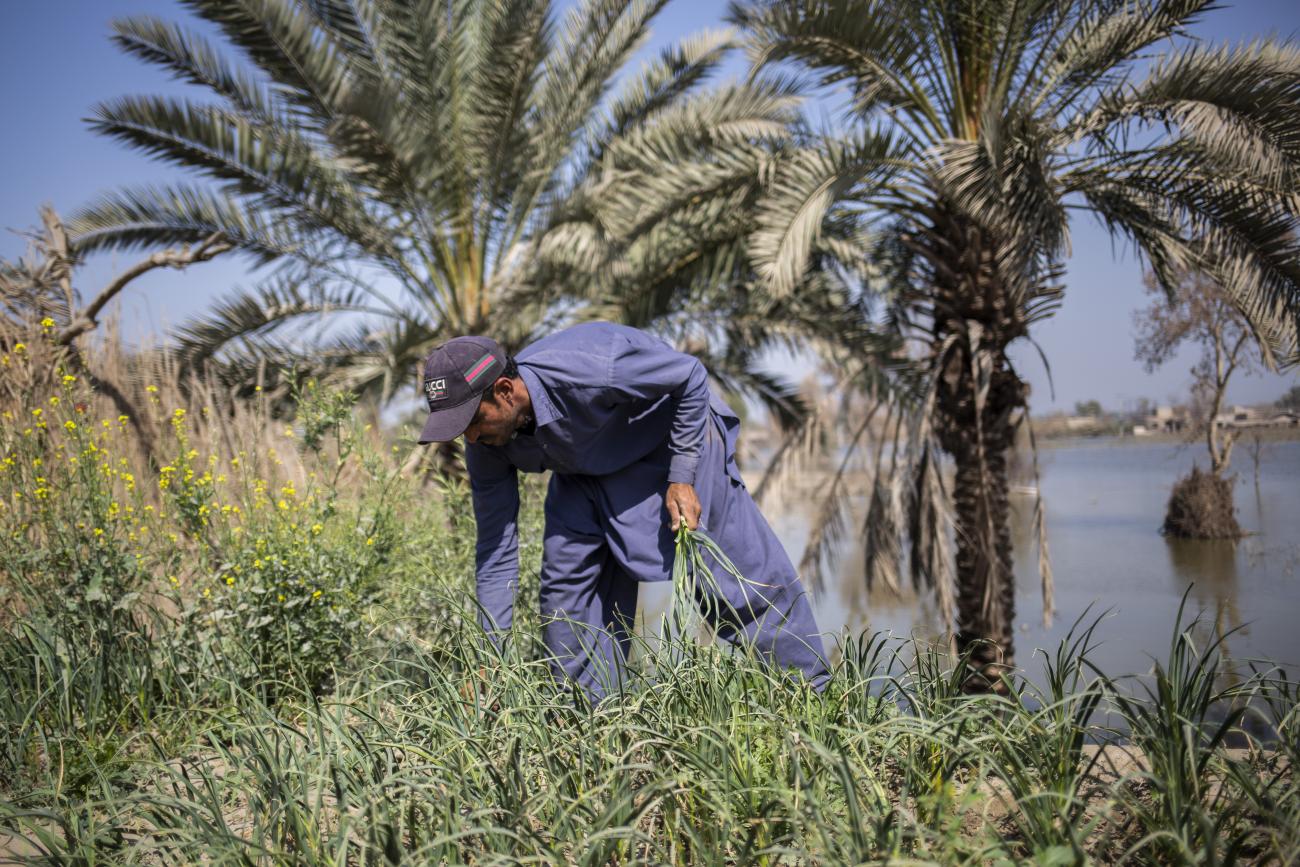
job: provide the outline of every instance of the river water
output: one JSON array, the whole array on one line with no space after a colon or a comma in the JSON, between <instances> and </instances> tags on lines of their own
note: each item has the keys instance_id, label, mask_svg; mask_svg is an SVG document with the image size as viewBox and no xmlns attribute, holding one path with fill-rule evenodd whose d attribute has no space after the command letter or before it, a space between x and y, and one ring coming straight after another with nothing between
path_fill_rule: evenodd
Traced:
<instances>
[{"instance_id":1,"label":"river water","mask_svg":"<svg viewBox=\"0 0 1300 867\"><path fill-rule=\"evenodd\" d=\"M1043 625L1032 494L1013 495L1013 537L1017 591L1017 654L1020 665L1036 670L1030 651L1055 647L1079 617L1103 614L1093 659L1107 674L1141 673L1166 655L1182 595L1189 594L1185 620L1202 615L1201 641L1236 629L1226 638L1226 651L1242 669L1252 659L1283 665L1293 678L1300 673L1300 441L1264 443L1257 486L1251 456L1239 447L1234 464L1238 521L1250 535L1237 543L1173 540L1159 534L1170 487L1197 462L1205 466L1203 449L1188 445L1110 439L1066 442L1040 451L1040 487L1046 509L1048 545L1055 586L1055 610L1050 627ZM896 635L936 634L939 624L929 598L866 591L860 548L845 551L834 579L818 594L816 608L822 630L840 635L885 629ZM778 525L790 527L783 541L796 561L807 533L806 512Z\"/></svg>"},{"instance_id":2,"label":"river water","mask_svg":"<svg viewBox=\"0 0 1300 867\"><path fill-rule=\"evenodd\" d=\"M1188 593L1186 621L1199 614L1203 620L1195 633L1202 642L1230 631L1225 648L1236 669L1245 671L1251 659L1281 665L1293 679L1300 675L1300 441L1264 443L1256 485L1252 456L1243 445L1235 453L1237 519L1250 535L1238 543L1178 541L1159 534L1170 487L1197 462L1206 465L1203 447L1127 439L1065 441L1040 450L1040 487L1046 508L1048 544L1055 583L1055 610L1049 627L1043 623L1031 494L1013 495L1013 537L1017 591L1017 661L1033 675L1040 669L1034 649L1054 649L1078 617L1103 615L1092 660L1110 675L1145 673L1167 654L1181 598ZM821 629L838 640L869 630L933 638L941 630L930 595L895 595L865 588L861 547L848 542L824 587L815 591L815 609ZM814 503L794 502L766 512L797 564L806 539ZM652 598L643 600L652 610L659 607Z\"/></svg>"}]
</instances>

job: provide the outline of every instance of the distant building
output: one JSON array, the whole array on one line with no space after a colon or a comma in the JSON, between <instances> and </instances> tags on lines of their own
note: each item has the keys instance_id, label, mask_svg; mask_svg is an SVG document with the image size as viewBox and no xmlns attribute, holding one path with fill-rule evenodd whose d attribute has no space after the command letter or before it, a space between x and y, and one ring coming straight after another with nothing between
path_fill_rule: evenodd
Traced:
<instances>
[{"instance_id":1,"label":"distant building","mask_svg":"<svg viewBox=\"0 0 1300 867\"><path fill-rule=\"evenodd\" d=\"M1214 424L1218 427L1230 428L1248 425L1258 419L1258 415L1253 409L1238 405L1234 405L1214 417Z\"/></svg>"},{"instance_id":2,"label":"distant building","mask_svg":"<svg viewBox=\"0 0 1300 867\"><path fill-rule=\"evenodd\" d=\"M1236 430L1267 427L1286 427L1300 425L1300 414L1293 411L1279 411L1271 409L1262 410L1233 404L1228 410L1217 415L1214 420L1215 425L1226 430Z\"/></svg>"},{"instance_id":3,"label":"distant building","mask_svg":"<svg viewBox=\"0 0 1300 867\"><path fill-rule=\"evenodd\" d=\"M1148 416L1141 425L1134 425L1134 435L1148 435L1158 433L1177 433L1186 429L1189 423L1188 413L1185 407L1164 405L1156 407L1155 411ZM1141 434L1137 428L1142 428Z\"/></svg>"}]
</instances>

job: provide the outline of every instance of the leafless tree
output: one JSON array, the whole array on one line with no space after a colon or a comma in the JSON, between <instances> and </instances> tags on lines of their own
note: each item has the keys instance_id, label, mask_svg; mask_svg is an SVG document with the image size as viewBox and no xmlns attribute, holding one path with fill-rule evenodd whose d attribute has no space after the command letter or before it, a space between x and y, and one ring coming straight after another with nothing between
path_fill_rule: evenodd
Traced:
<instances>
[{"instance_id":1,"label":"leafless tree","mask_svg":"<svg viewBox=\"0 0 1300 867\"><path fill-rule=\"evenodd\" d=\"M1205 437L1213 475L1220 475L1227 469L1237 433L1229 429L1220 431L1215 419L1221 414L1228 385L1234 373L1260 371L1264 363L1252 331L1246 319L1215 280L1201 272L1183 272L1171 295L1159 286L1154 276L1149 273L1144 279L1146 290L1153 297L1149 305L1135 314L1135 356L1150 373L1168 362L1183 345L1190 342L1200 348L1200 355L1191 370L1193 378L1193 407L1197 422L1194 432Z\"/></svg>"},{"instance_id":2,"label":"leafless tree","mask_svg":"<svg viewBox=\"0 0 1300 867\"><path fill-rule=\"evenodd\" d=\"M183 245L154 252L116 275L85 304L75 284L75 271L81 260L60 218L51 206L41 208L42 229L31 234L28 253L14 261L0 260L0 345L21 342L29 333L48 334L58 363L51 366L48 375L54 375L59 365L84 376L130 418L147 450L150 436L140 425L140 416L119 384L96 375L87 363L80 343L85 335L97 328L106 306L140 276L159 268L183 269L235 249L221 233L213 233L196 245Z\"/></svg>"}]
</instances>

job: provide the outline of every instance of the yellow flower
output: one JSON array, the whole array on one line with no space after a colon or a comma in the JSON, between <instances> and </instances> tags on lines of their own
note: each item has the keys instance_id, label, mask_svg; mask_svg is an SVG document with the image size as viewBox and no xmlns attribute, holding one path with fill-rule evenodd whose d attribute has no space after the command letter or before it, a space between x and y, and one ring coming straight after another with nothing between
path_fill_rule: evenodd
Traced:
<instances>
[{"instance_id":1,"label":"yellow flower","mask_svg":"<svg viewBox=\"0 0 1300 867\"><path fill-rule=\"evenodd\" d=\"M211 595L211 589L205 587L202 594L204 598L209 598Z\"/></svg>"},{"instance_id":2,"label":"yellow flower","mask_svg":"<svg viewBox=\"0 0 1300 867\"><path fill-rule=\"evenodd\" d=\"M49 405L53 407L57 407L60 402L58 395L52 395L49 399Z\"/></svg>"},{"instance_id":3,"label":"yellow flower","mask_svg":"<svg viewBox=\"0 0 1300 867\"><path fill-rule=\"evenodd\" d=\"M169 582L174 586L178 586L179 582L175 575L169 575L168 578Z\"/></svg>"},{"instance_id":4,"label":"yellow flower","mask_svg":"<svg viewBox=\"0 0 1300 867\"><path fill-rule=\"evenodd\" d=\"M282 594L278 594L277 597L277 601L281 603L283 603L286 601L286 597Z\"/></svg>"},{"instance_id":5,"label":"yellow flower","mask_svg":"<svg viewBox=\"0 0 1300 867\"><path fill-rule=\"evenodd\" d=\"M35 408L31 410L31 414L35 417L40 417L44 411L40 408Z\"/></svg>"},{"instance_id":6,"label":"yellow flower","mask_svg":"<svg viewBox=\"0 0 1300 867\"><path fill-rule=\"evenodd\" d=\"M77 427L75 422L71 420L67 420L64 424L65 429L70 432L75 431Z\"/></svg>"},{"instance_id":7,"label":"yellow flower","mask_svg":"<svg viewBox=\"0 0 1300 867\"><path fill-rule=\"evenodd\" d=\"M228 575L225 580L227 586L232 586L235 582L235 577L232 575Z\"/></svg>"},{"instance_id":8,"label":"yellow flower","mask_svg":"<svg viewBox=\"0 0 1300 867\"><path fill-rule=\"evenodd\" d=\"M71 384L76 382L76 376L72 375L65 374L62 378L62 382L65 384Z\"/></svg>"},{"instance_id":9,"label":"yellow flower","mask_svg":"<svg viewBox=\"0 0 1300 867\"><path fill-rule=\"evenodd\" d=\"M24 343L20 342L14 345L13 349L16 354L21 354L26 351L26 347Z\"/></svg>"},{"instance_id":10,"label":"yellow flower","mask_svg":"<svg viewBox=\"0 0 1300 867\"><path fill-rule=\"evenodd\" d=\"M369 546L373 546L374 542L374 538L372 537L367 538L365 545Z\"/></svg>"},{"instance_id":11,"label":"yellow flower","mask_svg":"<svg viewBox=\"0 0 1300 867\"><path fill-rule=\"evenodd\" d=\"M286 438L293 438L295 435L292 427L286 426L283 433Z\"/></svg>"},{"instance_id":12,"label":"yellow flower","mask_svg":"<svg viewBox=\"0 0 1300 867\"><path fill-rule=\"evenodd\" d=\"M95 537L99 537L104 535L104 530L98 527L93 530Z\"/></svg>"},{"instance_id":13,"label":"yellow flower","mask_svg":"<svg viewBox=\"0 0 1300 867\"><path fill-rule=\"evenodd\" d=\"M41 320L41 326L44 328L50 328L55 325L55 321L51 317L46 317Z\"/></svg>"},{"instance_id":14,"label":"yellow flower","mask_svg":"<svg viewBox=\"0 0 1300 867\"><path fill-rule=\"evenodd\" d=\"M129 421L129 417L124 414L123 415L119 415L117 419L119 424L124 425Z\"/></svg>"},{"instance_id":15,"label":"yellow flower","mask_svg":"<svg viewBox=\"0 0 1300 867\"><path fill-rule=\"evenodd\" d=\"M156 385L146 385L146 391L152 394L157 393L158 389Z\"/></svg>"},{"instance_id":16,"label":"yellow flower","mask_svg":"<svg viewBox=\"0 0 1300 867\"><path fill-rule=\"evenodd\" d=\"M312 599L319 599L322 595L322 591L316 589L312 594Z\"/></svg>"},{"instance_id":17,"label":"yellow flower","mask_svg":"<svg viewBox=\"0 0 1300 867\"><path fill-rule=\"evenodd\" d=\"M315 535L319 535L323 530L323 526L319 523L314 523L311 528L311 532Z\"/></svg>"}]
</instances>

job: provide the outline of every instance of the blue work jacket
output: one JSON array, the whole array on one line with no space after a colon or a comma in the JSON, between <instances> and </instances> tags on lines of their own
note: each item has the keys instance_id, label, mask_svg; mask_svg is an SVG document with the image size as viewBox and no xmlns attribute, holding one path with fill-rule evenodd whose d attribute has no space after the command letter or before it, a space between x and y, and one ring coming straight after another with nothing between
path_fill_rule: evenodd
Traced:
<instances>
[{"instance_id":1,"label":"blue work jacket","mask_svg":"<svg viewBox=\"0 0 1300 867\"><path fill-rule=\"evenodd\" d=\"M516 356L520 376L528 390L537 427L531 435L518 435L504 447L467 443L466 456L477 523L476 591L489 624L504 630L510 626L518 567L518 471L627 479L620 471L668 447L667 475L657 480L659 489L643 493L662 497L669 482L694 484L708 426L715 423L726 442L725 471L740 483L734 457L738 418L709 387L705 368L697 358L676 351L659 339L636 329L610 323L589 323L568 328L528 346ZM668 580L672 564L657 562L643 574L629 576L634 580ZM644 546L660 546L661 525L644 526Z\"/></svg>"}]
</instances>

